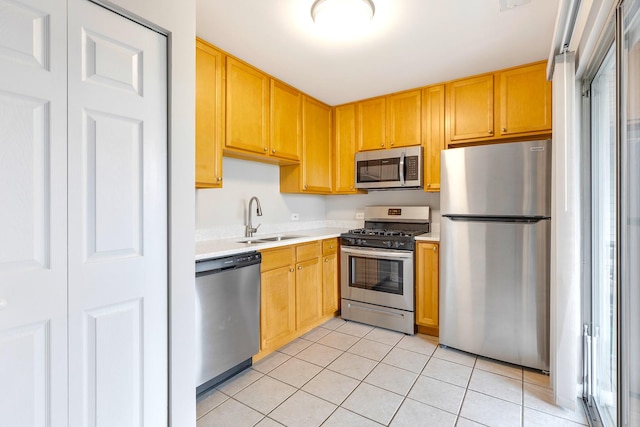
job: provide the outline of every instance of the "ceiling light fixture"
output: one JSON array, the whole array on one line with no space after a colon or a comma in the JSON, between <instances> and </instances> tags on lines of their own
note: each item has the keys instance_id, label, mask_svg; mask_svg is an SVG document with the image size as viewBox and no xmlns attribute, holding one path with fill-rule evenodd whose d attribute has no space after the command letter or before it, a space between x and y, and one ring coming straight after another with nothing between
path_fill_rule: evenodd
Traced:
<instances>
[{"instance_id":1,"label":"ceiling light fixture","mask_svg":"<svg viewBox=\"0 0 640 427\"><path fill-rule=\"evenodd\" d=\"M333 30L340 31L349 28L357 27L366 24L371 21L375 13L375 6L372 0L315 0L311 7L311 16L315 24Z\"/></svg>"}]
</instances>

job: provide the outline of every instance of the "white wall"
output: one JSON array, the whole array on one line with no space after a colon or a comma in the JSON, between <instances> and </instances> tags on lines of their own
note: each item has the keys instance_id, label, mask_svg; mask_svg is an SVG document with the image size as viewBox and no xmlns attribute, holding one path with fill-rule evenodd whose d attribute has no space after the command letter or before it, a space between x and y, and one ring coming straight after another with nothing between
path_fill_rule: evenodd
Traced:
<instances>
[{"instance_id":1,"label":"white wall","mask_svg":"<svg viewBox=\"0 0 640 427\"><path fill-rule=\"evenodd\" d=\"M343 221L350 220L354 220L356 212L363 212L365 206L382 205L426 205L431 207L431 222L440 224L440 198L439 193L427 193L421 190L395 190L393 191L371 191L367 194L327 196L326 201L326 219Z\"/></svg>"},{"instance_id":2,"label":"white wall","mask_svg":"<svg viewBox=\"0 0 640 427\"><path fill-rule=\"evenodd\" d=\"M371 191L367 194L326 196L294 194L281 194L279 188L279 166L224 157L223 162L224 183L222 189L201 189L196 191L196 240L203 240L224 237L234 237L243 235L249 199L253 196L257 196L261 202L263 217L257 217L253 211L253 224L262 224L258 233L263 234L279 232L293 227L306 228L322 227L325 221L345 223L356 220L356 212L363 212L365 206L378 205L427 205L432 208L431 219L433 223L440 223L439 193L426 193L420 190L382 191ZM299 219L297 224L291 221L291 213L298 213Z\"/></svg>"},{"instance_id":3,"label":"white wall","mask_svg":"<svg viewBox=\"0 0 640 427\"><path fill-rule=\"evenodd\" d=\"M325 221L325 200L323 196L310 195L280 194L279 167L276 165L266 164L224 157L223 162L224 183L222 189L201 189L196 191L196 228L199 236L212 238L218 236L237 236L243 234L249 200L253 196L258 196L262 207L263 217L257 217L253 214L253 225L262 224L258 232L262 234L280 231L279 225L291 223L291 213L299 213L299 223Z\"/></svg>"},{"instance_id":4,"label":"white wall","mask_svg":"<svg viewBox=\"0 0 640 427\"><path fill-rule=\"evenodd\" d=\"M169 418L171 426L180 427L195 426L195 332L194 323L195 287L194 208L195 106L195 25L196 8L195 0L100 0L96 3L102 3L168 34L170 102L169 109L169 193L169 242L169 285L170 339L169 358L170 369L169 376L170 392L169 399ZM159 407L159 412L168 409Z\"/></svg>"}]
</instances>

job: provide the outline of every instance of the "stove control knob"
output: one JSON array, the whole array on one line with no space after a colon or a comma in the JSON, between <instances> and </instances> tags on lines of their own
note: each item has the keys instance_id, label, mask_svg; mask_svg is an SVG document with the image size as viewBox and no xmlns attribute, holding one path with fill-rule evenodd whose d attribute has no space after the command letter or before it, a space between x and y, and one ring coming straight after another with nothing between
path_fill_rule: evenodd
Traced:
<instances>
[{"instance_id":1,"label":"stove control knob","mask_svg":"<svg viewBox=\"0 0 640 427\"><path fill-rule=\"evenodd\" d=\"M383 245L385 245L389 248L393 247L392 246L392 242L390 241L383 241L383 243L382 241Z\"/></svg>"},{"instance_id":2,"label":"stove control knob","mask_svg":"<svg viewBox=\"0 0 640 427\"><path fill-rule=\"evenodd\" d=\"M402 244L401 242L397 241L396 240L395 245L394 243L395 248L399 248Z\"/></svg>"},{"instance_id":3,"label":"stove control knob","mask_svg":"<svg viewBox=\"0 0 640 427\"><path fill-rule=\"evenodd\" d=\"M357 245L361 245L363 241L362 239L357 239L356 242Z\"/></svg>"}]
</instances>

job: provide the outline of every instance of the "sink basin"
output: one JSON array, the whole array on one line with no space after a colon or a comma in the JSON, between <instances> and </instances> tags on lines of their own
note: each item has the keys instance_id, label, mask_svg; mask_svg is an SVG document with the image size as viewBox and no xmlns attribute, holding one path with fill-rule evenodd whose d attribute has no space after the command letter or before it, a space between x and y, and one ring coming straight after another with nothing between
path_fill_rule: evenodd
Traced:
<instances>
[{"instance_id":1,"label":"sink basin","mask_svg":"<svg viewBox=\"0 0 640 427\"><path fill-rule=\"evenodd\" d=\"M273 242L281 241L298 238L303 236L293 235L280 235L282 236L262 237L256 237L243 240L236 242L238 243L242 243L251 245L252 244L268 243Z\"/></svg>"},{"instance_id":2,"label":"sink basin","mask_svg":"<svg viewBox=\"0 0 640 427\"><path fill-rule=\"evenodd\" d=\"M285 235L281 236L277 236L262 238L258 238L257 240L264 242L272 242L286 240L297 238L301 237L302 236L288 235Z\"/></svg>"}]
</instances>

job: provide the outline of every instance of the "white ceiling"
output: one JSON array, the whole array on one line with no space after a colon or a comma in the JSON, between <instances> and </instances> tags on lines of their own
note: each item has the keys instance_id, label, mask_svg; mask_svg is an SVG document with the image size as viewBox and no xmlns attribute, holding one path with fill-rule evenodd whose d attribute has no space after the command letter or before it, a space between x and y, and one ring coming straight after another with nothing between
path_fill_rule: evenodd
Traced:
<instances>
[{"instance_id":1,"label":"white ceiling","mask_svg":"<svg viewBox=\"0 0 640 427\"><path fill-rule=\"evenodd\" d=\"M368 31L357 39L345 40L330 40L318 33L311 20L310 7L314 0L197 0L197 35L222 49L332 106L352 101L546 59L549 54L559 0L535 0L504 11L500 11L500 0L374 0L376 12Z\"/></svg>"}]
</instances>

